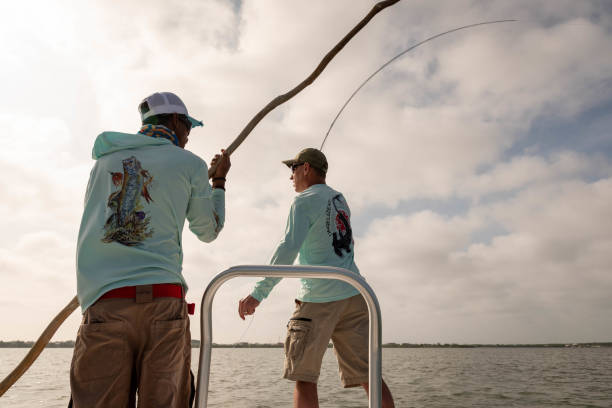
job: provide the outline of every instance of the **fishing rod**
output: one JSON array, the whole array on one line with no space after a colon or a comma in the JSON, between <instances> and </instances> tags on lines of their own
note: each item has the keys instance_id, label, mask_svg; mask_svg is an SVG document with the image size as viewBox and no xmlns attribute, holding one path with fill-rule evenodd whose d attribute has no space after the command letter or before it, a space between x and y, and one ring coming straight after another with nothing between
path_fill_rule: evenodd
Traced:
<instances>
[{"instance_id":1,"label":"fishing rod","mask_svg":"<svg viewBox=\"0 0 612 408\"><path fill-rule=\"evenodd\" d=\"M519 21L512 19L507 19L505 20L501 20L482 22L468 25L456 28L437 34L422 41L412 46L393 57L363 81L351 95L343 105L332 121L329 128L326 133L319 150L322 150L331 130L339 117L353 98L365 84L382 70L396 60L410 51L430 41L442 36L458 31L478 26L501 23Z\"/></svg>"},{"instance_id":2,"label":"fishing rod","mask_svg":"<svg viewBox=\"0 0 612 408\"><path fill-rule=\"evenodd\" d=\"M255 127L269 112L290 99L300 92L317 78L329 63L360 30L367 25L372 18L382 10L399 2L401 0L386 0L376 3L366 16L327 53L312 73L299 84L288 92L275 98L253 117L228 148L226 150L229 156L238 148ZM64 321L80 305L76 295L52 321L43 332L28 354L19 364L0 384L0 397L23 375L40 354ZM210 179L215 174L216 166L211 166L208 173Z\"/></svg>"}]
</instances>

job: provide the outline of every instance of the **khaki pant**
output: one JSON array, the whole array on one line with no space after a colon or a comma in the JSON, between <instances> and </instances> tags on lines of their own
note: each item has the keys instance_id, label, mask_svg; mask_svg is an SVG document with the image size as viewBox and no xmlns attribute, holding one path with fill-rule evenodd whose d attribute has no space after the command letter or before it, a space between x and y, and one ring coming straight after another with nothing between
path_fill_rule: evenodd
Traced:
<instances>
[{"instance_id":1,"label":"khaki pant","mask_svg":"<svg viewBox=\"0 0 612 408\"><path fill-rule=\"evenodd\" d=\"M85 311L77 337L70 372L70 381L74 408L130 408L135 406L136 393L138 393L138 406L142 408L185 408L189 405L191 344L186 302L182 299L172 298L156 298L147 303L137 303L135 299L101 299Z\"/></svg>"},{"instance_id":2,"label":"khaki pant","mask_svg":"<svg viewBox=\"0 0 612 408\"><path fill-rule=\"evenodd\" d=\"M341 381L345 388L357 386L368 382L369 366L369 315L367 305L361 294L349 298L337 301L322 303L301 302L296 299L296 308L287 326L287 335L285 343L285 364L284 377L290 380L317 383L324 354L331 339L339 366Z\"/></svg>"}]
</instances>

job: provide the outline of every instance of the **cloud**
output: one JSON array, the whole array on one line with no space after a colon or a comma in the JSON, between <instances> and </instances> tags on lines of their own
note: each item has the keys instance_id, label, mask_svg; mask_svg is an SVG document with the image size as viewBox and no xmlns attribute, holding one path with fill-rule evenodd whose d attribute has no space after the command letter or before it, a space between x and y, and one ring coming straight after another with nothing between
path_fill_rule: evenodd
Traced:
<instances>
[{"instance_id":1,"label":"cloud","mask_svg":"<svg viewBox=\"0 0 612 408\"><path fill-rule=\"evenodd\" d=\"M609 203L612 193L612 179L604 179L593 183L577 182L559 182L526 189L510 200L490 205L476 206L465 216L448 219L430 212L422 212L406 216L393 216L375 221L360 242L357 251L369 254L360 263L363 273L384 294L380 302L386 308L387 326L396 327L407 320L412 322L411 337L420 341L436 341L427 328L435 328L438 337L460 338L459 342L530 342L530 336L537 336L542 341L569 341L574 338L590 341L592 330L581 332L576 329L587 324L574 322L576 315L590 309L592 313L582 317L592 324L600 324L606 312L612 308L608 293L612 284L606 275L612 257L602 249L612 241ZM493 238L490 244L470 244L470 236L480 227L493 221L503 225L508 232ZM553 316L558 327L550 332L533 330L531 323L535 320L542 321ZM459 336L451 331L462 320L471 330ZM501 317L494 322L475 322L475 316ZM405 299L401 304L385 302L386 297ZM509 333L503 326L511 319L513 333Z\"/></svg>"},{"instance_id":2,"label":"cloud","mask_svg":"<svg viewBox=\"0 0 612 408\"><path fill-rule=\"evenodd\" d=\"M610 162L603 157L594 157L580 154L570 151L562 151L548 157L531 155L514 156L509 162L500 162L493 168L481 174L475 174L467 179L457 189L456 194L461 196L478 197L485 195L492 195L496 193L516 191L531 185L575 178L583 179L598 178L610 174Z\"/></svg>"}]
</instances>

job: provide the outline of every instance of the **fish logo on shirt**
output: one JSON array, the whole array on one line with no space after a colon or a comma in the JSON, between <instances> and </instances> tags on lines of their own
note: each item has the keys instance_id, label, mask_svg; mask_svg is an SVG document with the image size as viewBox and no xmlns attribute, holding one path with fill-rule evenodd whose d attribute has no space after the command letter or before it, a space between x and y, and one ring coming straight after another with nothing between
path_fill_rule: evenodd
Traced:
<instances>
[{"instance_id":1,"label":"fish logo on shirt","mask_svg":"<svg viewBox=\"0 0 612 408\"><path fill-rule=\"evenodd\" d=\"M336 212L335 223L336 223L337 231L332 234L332 244L334 251L339 257L343 257L344 255L343 251L346 251L347 254L351 252L352 236L352 230L351 228L348 214L344 211L338 208L335 202L342 203L341 197L340 193L332 198L331 202Z\"/></svg>"},{"instance_id":2,"label":"fish logo on shirt","mask_svg":"<svg viewBox=\"0 0 612 408\"><path fill-rule=\"evenodd\" d=\"M146 239L153 235L153 229L149 227L151 219L143 210L144 208L141 202L141 196L147 204L153 201L147 188L152 184L153 178L147 170L143 169L141 163L134 155L122 161L123 172L111 172L111 181L116 190L109 195L106 206L112 211L104 226L105 234L102 241L106 243L115 242L128 246L138 246Z\"/></svg>"}]
</instances>

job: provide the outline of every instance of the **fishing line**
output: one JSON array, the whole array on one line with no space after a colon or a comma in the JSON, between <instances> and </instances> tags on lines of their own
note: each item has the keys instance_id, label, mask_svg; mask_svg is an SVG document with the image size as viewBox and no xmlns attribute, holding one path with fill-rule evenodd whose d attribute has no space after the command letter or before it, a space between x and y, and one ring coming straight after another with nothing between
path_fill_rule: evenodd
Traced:
<instances>
[{"instance_id":1,"label":"fishing line","mask_svg":"<svg viewBox=\"0 0 612 408\"><path fill-rule=\"evenodd\" d=\"M428 42L437 38L457 31L474 27L484 25L508 22L515 22L519 20L508 19L506 20L500 20L483 22L467 25L437 34L418 43L403 51L388 61L368 77L351 95L341 108L333 120L324 138L319 150L323 149L324 144L327 139L332 128L339 117L347 105L365 84L372 78L387 66L400 57L412 50Z\"/></svg>"},{"instance_id":2,"label":"fishing line","mask_svg":"<svg viewBox=\"0 0 612 408\"><path fill-rule=\"evenodd\" d=\"M235 343L241 343L242 341L242 340L249 329L254 320L255 315L253 314L251 319L248 325L237 342Z\"/></svg>"}]
</instances>

